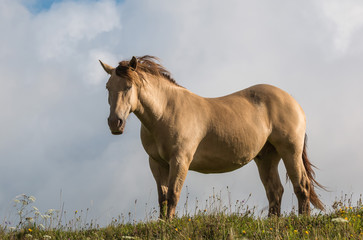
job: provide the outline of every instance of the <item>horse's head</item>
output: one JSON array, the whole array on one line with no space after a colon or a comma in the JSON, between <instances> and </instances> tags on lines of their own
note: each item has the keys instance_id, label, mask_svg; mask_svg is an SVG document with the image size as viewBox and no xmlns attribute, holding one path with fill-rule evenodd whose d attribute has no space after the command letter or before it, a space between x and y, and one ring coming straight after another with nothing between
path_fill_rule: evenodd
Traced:
<instances>
[{"instance_id":1,"label":"horse's head","mask_svg":"<svg viewBox=\"0 0 363 240\"><path fill-rule=\"evenodd\" d=\"M110 75L110 77L106 85L106 87L109 93L108 101L110 106L110 114L108 118L108 124L112 134L117 135L122 134L124 130L126 120L130 113L136 109L138 99L137 88L136 84L140 78L136 72L137 64L137 60L134 56L131 61L127 62L121 62L117 68L114 68L104 63L100 62L105 71Z\"/></svg>"}]
</instances>

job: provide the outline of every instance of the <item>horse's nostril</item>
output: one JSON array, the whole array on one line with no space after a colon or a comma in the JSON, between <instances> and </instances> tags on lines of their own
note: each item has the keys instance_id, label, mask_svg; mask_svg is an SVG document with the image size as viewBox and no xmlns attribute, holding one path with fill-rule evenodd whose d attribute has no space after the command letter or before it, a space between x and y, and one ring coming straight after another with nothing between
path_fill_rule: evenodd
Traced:
<instances>
[{"instance_id":1,"label":"horse's nostril","mask_svg":"<svg viewBox=\"0 0 363 240\"><path fill-rule=\"evenodd\" d=\"M118 125L116 126L121 127L123 123L123 120L122 119L118 119L118 123L117 121Z\"/></svg>"}]
</instances>

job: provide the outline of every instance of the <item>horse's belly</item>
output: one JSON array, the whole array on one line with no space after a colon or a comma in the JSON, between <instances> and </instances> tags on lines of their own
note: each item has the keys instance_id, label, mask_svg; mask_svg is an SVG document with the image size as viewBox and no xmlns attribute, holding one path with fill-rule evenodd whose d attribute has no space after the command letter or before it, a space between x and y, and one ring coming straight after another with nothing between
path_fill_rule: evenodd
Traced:
<instances>
[{"instance_id":1,"label":"horse's belly","mask_svg":"<svg viewBox=\"0 0 363 240\"><path fill-rule=\"evenodd\" d=\"M248 163L252 159L237 159L234 161L229 159L214 157L201 157L195 156L193 159L192 163L190 165L189 170L196 171L202 173L220 173L229 172L237 169L243 166Z\"/></svg>"},{"instance_id":2,"label":"horse's belly","mask_svg":"<svg viewBox=\"0 0 363 240\"><path fill-rule=\"evenodd\" d=\"M267 139L267 135L262 134L258 135L252 133L248 136L256 136L255 138L251 137L247 140L242 138L230 138L233 140L226 140L222 138L211 135L203 139L199 145L195 153L189 168L191 170L204 173L221 173L235 170L249 163L260 151L264 145Z\"/></svg>"},{"instance_id":3,"label":"horse's belly","mask_svg":"<svg viewBox=\"0 0 363 240\"><path fill-rule=\"evenodd\" d=\"M195 154L189 168L191 170L203 173L218 173L229 172L237 169L245 165L251 161L257 154L257 153L249 151L245 151L244 153L240 152L235 152L230 149L228 149L221 147L216 148L202 149L198 149Z\"/></svg>"}]
</instances>

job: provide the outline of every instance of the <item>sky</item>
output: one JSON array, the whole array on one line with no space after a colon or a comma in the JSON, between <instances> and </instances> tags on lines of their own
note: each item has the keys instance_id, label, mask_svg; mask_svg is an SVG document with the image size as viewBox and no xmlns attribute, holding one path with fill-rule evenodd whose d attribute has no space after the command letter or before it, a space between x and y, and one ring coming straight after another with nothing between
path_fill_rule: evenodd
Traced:
<instances>
[{"instance_id":1,"label":"sky","mask_svg":"<svg viewBox=\"0 0 363 240\"><path fill-rule=\"evenodd\" d=\"M214 97L225 95L259 83L273 84L287 91L300 103L307 117L308 151L311 162L317 166L315 178L330 191L317 190L324 204L329 208L335 200L346 194L356 201L363 192L363 186L360 180L363 167L362 139L363 104L363 2L358 0L311 0L296 2L283 0L233 1L226 2L210 0L189 1L143 0L132 1L98 0L54 0L50 1L30 0L0 0L0 190L0 221L14 217L13 198L22 193L36 197L35 205L43 212L63 207L69 213L89 209L88 217L104 225L119 216L131 214L133 220L143 220L151 216L156 217L157 201L156 185L149 169L148 158L142 147L139 136L140 121L134 115L130 115L123 136L112 136L107 125L108 110L106 84L108 77L98 63L98 59L115 67L119 61L147 54L157 56L180 85L201 96ZM239 170L224 174L204 174L189 172L177 210L180 214L204 208L207 200L215 193L220 194L224 204L248 200L249 206L255 206L259 213L267 211L268 203L255 163L251 162ZM283 211L290 211L297 203L290 182L285 183L284 165L280 164L280 174L285 190L282 205Z\"/></svg>"}]
</instances>

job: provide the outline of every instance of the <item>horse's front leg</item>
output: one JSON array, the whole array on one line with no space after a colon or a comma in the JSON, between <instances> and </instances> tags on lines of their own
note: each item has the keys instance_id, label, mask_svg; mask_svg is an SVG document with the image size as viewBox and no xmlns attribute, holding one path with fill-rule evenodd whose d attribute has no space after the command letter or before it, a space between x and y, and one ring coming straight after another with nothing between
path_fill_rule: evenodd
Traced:
<instances>
[{"instance_id":1,"label":"horse's front leg","mask_svg":"<svg viewBox=\"0 0 363 240\"><path fill-rule=\"evenodd\" d=\"M168 187L169 171L169 167L160 165L160 164L150 157L149 158L149 162L150 168L155 179L157 186L158 194L158 198L160 210L160 217L161 219L165 219L167 214L167 195Z\"/></svg>"},{"instance_id":2,"label":"horse's front leg","mask_svg":"<svg viewBox=\"0 0 363 240\"><path fill-rule=\"evenodd\" d=\"M184 182L189 168L191 158L185 157L186 156L177 155L177 156L171 159L169 165L170 165L169 170L168 190L167 193L167 216L168 220L173 218L175 214L175 210L180 197L180 195L182 188Z\"/></svg>"}]
</instances>

